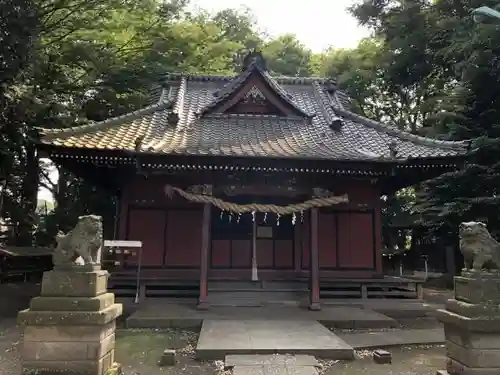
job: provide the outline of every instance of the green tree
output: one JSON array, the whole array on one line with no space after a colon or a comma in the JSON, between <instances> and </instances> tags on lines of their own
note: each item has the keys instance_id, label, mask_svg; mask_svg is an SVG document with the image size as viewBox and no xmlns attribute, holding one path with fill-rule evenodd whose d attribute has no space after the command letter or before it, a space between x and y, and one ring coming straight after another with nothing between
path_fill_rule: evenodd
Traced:
<instances>
[{"instance_id":1,"label":"green tree","mask_svg":"<svg viewBox=\"0 0 500 375\"><path fill-rule=\"evenodd\" d=\"M383 44L383 52L379 57L380 79L378 86L386 98L386 103L390 103L384 109L390 121L400 128L416 133L422 131L422 127L433 126L441 110L441 103L454 87L455 77L449 75L438 54L436 39L440 20L431 2L426 0L396 1L389 1L369 0L358 3L351 8L352 13L363 25L371 27L374 33Z\"/></svg>"},{"instance_id":2,"label":"green tree","mask_svg":"<svg viewBox=\"0 0 500 375\"><path fill-rule=\"evenodd\" d=\"M486 220L491 231L498 234L500 230L498 193L500 149L499 145L500 133L500 66L498 58L500 54L500 36L496 23L475 24L470 15L471 10L482 5L495 6L497 1L476 1L460 2L449 0L376 1L361 1L351 10L362 23L371 27L379 39L383 41L386 51L382 65L382 88L396 98L393 105L401 111L401 127L407 122L409 130L416 131L422 126L430 126L428 133L455 140L476 139L472 146L477 151L461 169L426 182L417 189L415 210L421 217L420 223L433 228L452 240L461 221L476 220Z\"/></svg>"},{"instance_id":3,"label":"green tree","mask_svg":"<svg viewBox=\"0 0 500 375\"><path fill-rule=\"evenodd\" d=\"M454 120L448 122L443 130L453 139L476 139L472 147L476 150L463 169L443 175L436 179L426 182L417 196L418 200L415 209L422 217L422 223L436 227L443 233L455 234L460 221L481 220L487 222L490 230L496 235L500 235L500 202L498 198L500 147L500 69L498 57L500 53L500 37L497 25L489 23L474 25L469 12L475 7L481 5L495 6L494 2L471 2L464 4L441 0L435 2L433 9L439 17L442 29L438 34L441 49L440 54L443 64L451 69L459 79L453 95L448 102Z\"/></svg>"},{"instance_id":4,"label":"green tree","mask_svg":"<svg viewBox=\"0 0 500 375\"><path fill-rule=\"evenodd\" d=\"M7 88L12 92L9 105L2 106L2 125L0 139L9 144L7 157L2 157L2 174L8 177L3 213L15 223L16 233L10 242L26 245L31 244L36 221L35 211L38 180L41 173L41 182L54 193L56 201L55 209L47 222L52 235L59 228L66 229L78 215L102 208L94 198L107 193L94 191L92 186L63 169L59 169L59 181L53 185L47 178L47 166L40 161L31 138L36 137L35 127L67 127L106 119L138 108L148 103L150 86L157 82L159 76L167 72L180 72L214 74L233 74L235 55L259 37L252 29L253 21L248 13L229 10L220 12L213 17L204 13L190 14L185 11L186 0L136 0L33 0L37 23L33 37L36 42L31 54L24 54L19 45L6 46L9 61L18 62L17 83L9 83ZM18 22L13 17L6 25L5 35L15 35ZM29 13L16 9L19 16L28 17ZM10 41L22 40L21 36Z\"/></svg>"},{"instance_id":5,"label":"green tree","mask_svg":"<svg viewBox=\"0 0 500 375\"><path fill-rule=\"evenodd\" d=\"M393 120L391 116L394 106L391 96L384 90L383 60L384 48L383 42L376 39L366 39L361 41L357 47L353 49L337 49L331 48L319 57L318 62L318 75L335 78L340 87L349 95L352 101L353 110L367 117L377 120Z\"/></svg>"},{"instance_id":6,"label":"green tree","mask_svg":"<svg viewBox=\"0 0 500 375\"><path fill-rule=\"evenodd\" d=\"M103 1L53 0L38 0L30 4L13 4L16 11L10 11L8 22L2 17L3 33L12 37L11 41L19 40L21 45L30 45L23 42L24 34L36 41L28 52L14 43L12 47L2 44L7 49L4 60L18 63L18 75L11 74L13 79L3 87L0 138L8 146L0 148L7 153L2 159L2 173L6 176L7 184L4 195L3 214L13 222L15 230L12 242L19 245L31 245L36 221L35 212L36 208L39 172L39 156L31 139L36 136L34 129L40 126L63 127L87 121L93 117L99 119L128 110L135 103L130 98L130 94L145 92L144 80L129 72L139 71L137 57L142 55L143 48L149 47L139 35L161 25L157 4L151 1L133 2L117 0ZM117 69L128 70L127 88L118 81ZM133 23L134 18L142 17L141 23ZM14 14L24 17L22 22L15 18ZM19 24L25 25L29 31L19 28ZM111 103L106 97L116 98ZM8 11L8 7L2 7L2 12ZM110 95L110 87L116 89ZM115 79L108 79L114 75Z\"/></svg>"},{"instance_id":7,"label":"green tree","mask_svg":"<svg viewBox=\"0 0 500 375\"><path fill-rule=\"evenodd\" d=\"M279 37L264 44L262 51L267 63L267 67L273 74L286 76L297 77L301 76L306 77L311 76L313 69L311 64L312 58L312 52L306 47L292 34L279 36Z\"/></svg>"}]
</instances>

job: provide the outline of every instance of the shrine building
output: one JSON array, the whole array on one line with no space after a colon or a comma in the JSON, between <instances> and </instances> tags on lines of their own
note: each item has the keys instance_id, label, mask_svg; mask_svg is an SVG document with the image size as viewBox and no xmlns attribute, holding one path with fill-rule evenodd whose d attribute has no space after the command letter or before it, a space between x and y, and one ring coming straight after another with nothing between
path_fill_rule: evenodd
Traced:
<instances>
[{"instance_id":1,"label":"shrine building","mask_svg":"<svg viewBox=\"0 0 500 375\"><path fill-rule=\"evenodd\" d=\"M116 192L120 205L117 239L142 241L141 280L170 280L199 282L199 304L206 304L210 283L222 281L308 281L312 309L319 304L319 290L322 283L338 280L383 278L381 247L381 196L460 167L468 151L468 143L436 140L415 135L369 119L353 112L349 97L329 78L273 77L266 68L265 61L259 52L251 52L246 58L241 72L234 77L179 74L165 75L151 92L150 104L136 111L100 122L64 129L41 130L39 147L51 160L80 176ZM137 258L116 262L111 274L134 275Z\"/></svg>"}]
</instances>

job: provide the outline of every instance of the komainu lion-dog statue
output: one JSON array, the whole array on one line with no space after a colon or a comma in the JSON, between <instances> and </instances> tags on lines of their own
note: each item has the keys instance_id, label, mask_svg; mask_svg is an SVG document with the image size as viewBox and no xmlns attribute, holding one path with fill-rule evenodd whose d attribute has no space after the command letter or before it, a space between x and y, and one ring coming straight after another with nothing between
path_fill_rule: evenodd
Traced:
<instances>
[{"instance_id":1,"label":"komainu lion-dog statue","mask_svg":"<svg viewBox=\"0 0 500 375\"><path fill-rule=\"evenodd\" d=\"M493 263L496 268L500 270L500 243L493 238L487 229L486 224L479 222L462 222L459 227L460 249L464 257L465 268L480 272L487 263Z\"/></svg>"},{"instance_id":2,"label":"komainu lion-dog statue","mask_svg":"<svg viewBox=\"0 0 500 375\"><path fill-rule=\"evenodd\" d=\"M56 237L57 245L53 253L53 261L54 267L67 266L74 265L77 258L81 257L85 264L95 265L100 263L100 251L102 244L103 235L102 220L100 216L93 215L79 216L76 226L66 234L59 232Z\"/></svg>"}]
</instances>

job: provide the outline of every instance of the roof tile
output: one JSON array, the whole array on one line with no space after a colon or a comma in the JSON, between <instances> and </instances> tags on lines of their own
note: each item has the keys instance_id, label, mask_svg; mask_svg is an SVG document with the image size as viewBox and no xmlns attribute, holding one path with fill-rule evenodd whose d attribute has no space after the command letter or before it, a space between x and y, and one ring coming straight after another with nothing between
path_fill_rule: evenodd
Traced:
<instances>
[{"instance_id":1,"label":"roof tile","mask_svg":"<svg viewBox=\"0 0 500 375\"><path fill-rule=\"evenodd\" d=\"M270 115L220 114L211 113L199 115L240 83L242 75L232 81L226 77L190 76L186 77L170 76L170 88L164 86L160 94L157 88L154 94L157 101L145 108L117 118L98 123L68 129L43 131L42 143L68 147L122 150L134 151L137 138L143 137L141 151L165 154L232 156L239 157L267 157L348 160L377 160L392 159L388 144L395 143L397 151L397 159L420 158L460 155L466 153L466 143L438 141L410 134L365 118L351 112L348 106L348 97L339 90L326 90L328 81L322 79L300 78L273 78L264 73L279 94L306 114L315 114L312 119L298 116L283 117ZM179 115L179 122L174 126L168 125L167 116L173 111ZM338 117L342 120L343 126L339 129L331 130L332 119Z\"/></svg>"}]
</instances>

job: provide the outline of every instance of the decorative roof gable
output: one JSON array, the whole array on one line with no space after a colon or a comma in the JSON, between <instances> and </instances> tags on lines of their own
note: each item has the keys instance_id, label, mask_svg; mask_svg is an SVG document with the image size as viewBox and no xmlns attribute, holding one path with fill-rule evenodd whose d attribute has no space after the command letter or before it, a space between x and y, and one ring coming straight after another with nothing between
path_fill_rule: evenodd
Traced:
<instances>
[{"instance_id":1,"label":"decorative roof gable","mask_svg":"<svg viewBox=\"0 0 500 375\"><path fill-rule=\"evenodd\" d=\"M251 51L244 59L242 72L223 87L213 93L214 99L199 111L200 116L213 114L234 113L276 115L278 116L312 118L314 114L305 112L298 104L294 102L292 95L287 92L267 72L264 58L260 52Z\"/></svg>"}]
</instances>

